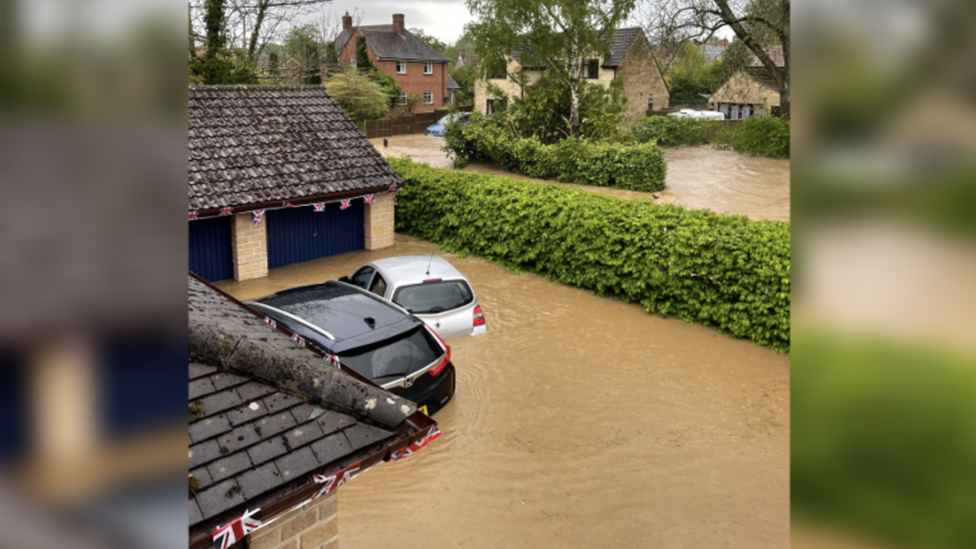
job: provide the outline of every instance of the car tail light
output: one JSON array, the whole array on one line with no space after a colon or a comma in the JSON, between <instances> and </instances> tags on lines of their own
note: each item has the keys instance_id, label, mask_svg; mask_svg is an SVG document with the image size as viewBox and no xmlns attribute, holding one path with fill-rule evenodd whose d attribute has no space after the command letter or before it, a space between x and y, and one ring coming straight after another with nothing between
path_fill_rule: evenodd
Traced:
<instances>
[{"instance_id":1,"label":"car tail light","mask_svg":"<svg viewBox=\"0 0 976 549\"><path fill-rule=\"evenodd\" d=\"M429 371L430 375L435 377L441 373L450 361L451 357L451 349L437 334L434 330L427 326L428 331L437 339L440 344L446 351L445 357L439 364Z\"/></svg>"},{"instance_id":2,"label":"car tail light","mask_svg":"<svg viewBox=\"0 0 976 549\"><path fill-rule=\"evenodd\" d=\"M483 326L486 324L485 317L480 305L475 307L473 314L473 327Z\"/></svg>"},{"instance_id":3,"label":"car tail light","mask_svg":"<svg viewBox=\"0 0 976 549\"><path fill-rule=\"evenodd\" d=\"M443 280L440 278L434 278L432 279L426 279L421 282L423 283L440 282Z\"/></svg>"}]
</instances>

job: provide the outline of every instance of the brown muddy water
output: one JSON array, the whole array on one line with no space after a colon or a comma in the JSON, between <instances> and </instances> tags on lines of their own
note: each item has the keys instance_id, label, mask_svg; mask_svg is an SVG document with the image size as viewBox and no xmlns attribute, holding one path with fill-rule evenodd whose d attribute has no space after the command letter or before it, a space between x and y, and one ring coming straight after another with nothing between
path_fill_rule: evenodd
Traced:
<instances>
[{"instance_id":1,"label":"brown muddy water","mask_svg":"<svg viewBox=\"0 0 976 549\"><path fill-rule=\"evenodd\" d=\"M339 490L341 545L359 549L379 548L409 540L407 546L497 548L501 547L564 548L627 547L680 548L783 548L789 545L789 357L696 325L645 313L640 306L602 297L525 273L516 275L474 256L462 258L437 251L468 277L487 316L488 334L449 341L458 377L455 399L435 416L443 435L415 456L375 467ZM375 252L359 251L272 270L267 279L216 284L241 299L259 297L278 290L351 274L361 263L387 256L432 253L433 244L397 233L395 247Z\"/></svg>"},{"instance_id":2,"label":"brown muddy water","mask_svg":"<svg viewBox=\"0 0 976 549\"><path fill-rule=\"evenodd\" d=\"M693 209L709 209L715 212L746 215L755 220L763 219L785 221L790 221L790 160L745 156L731 151L716 150L710 145L692 147L664 148L668 169L665 189L658 193L645 193L601 187L557 183L549 181L533 180L576 188L600 194L626 199L654 198L656 203L674 203ZM450 167L451 163L443 151L444 139L414 134L386 138L388 146L383 148L383 137L370 140L383 155L408 158L437 167ZM531 179L524 176L507 172L491 164L472 163L465 167L465 171L523 179Z\"/></svg>"}]
</instances>

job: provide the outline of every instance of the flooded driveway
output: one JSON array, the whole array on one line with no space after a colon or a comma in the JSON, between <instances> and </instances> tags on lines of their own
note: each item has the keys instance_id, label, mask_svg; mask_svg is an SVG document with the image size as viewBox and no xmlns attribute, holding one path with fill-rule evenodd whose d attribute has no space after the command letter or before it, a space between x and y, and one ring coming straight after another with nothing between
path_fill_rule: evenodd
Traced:
<instances>
[{"instance_id":1,"label":"flooded driveway","mask_svg":"<svg viewBox=\"0 0 976 549\"><path fill-rule=\"evenodd\" d=\"M674 203L693 209L709 209L716 212L747 215L754 220L764 219L790 221L790 160L744 156L731 151L716 150L710 145L693 147L664 148L668 169L665 189L658 193L645 193L592 186L555 183L605 195L626 199L654 198L656 203ZM451 163L443 151L444 139L419 135L403 135L386 138L389 146L383 147L383 138L370 139L384 156L405 157L437 167L450 167ZM465 171L525 179L531 178L506 172L491 164L473 163L465 167Z\"/></svg>"},{"instance_id":2,"label":"flooded driveway","mask_svg":"<svg viewBox=\"0 0 976 549\"><path fill-rule=\"evenodd\" d=\"M640 306L601 297L530 274L514 275L473 255L463 259L437 251L468 277L488 318L488 334L449 341L458 374L456 398L435 416L444 435L412 458L376 467L340 489L341 545L362 549L388 547L392 540L411 540L415 546L492 548L505 547L561 548L628 547L781 548L789 545L789 357L700 326L645 313ZM397 233L395 247L377 252L360 251L272 270L268 278L239 283L231 281L216 284L241 299L259 297L278 290L346 275L365 262L387 256L431 253L435 245Z\"/></svg>"}]
</instances>

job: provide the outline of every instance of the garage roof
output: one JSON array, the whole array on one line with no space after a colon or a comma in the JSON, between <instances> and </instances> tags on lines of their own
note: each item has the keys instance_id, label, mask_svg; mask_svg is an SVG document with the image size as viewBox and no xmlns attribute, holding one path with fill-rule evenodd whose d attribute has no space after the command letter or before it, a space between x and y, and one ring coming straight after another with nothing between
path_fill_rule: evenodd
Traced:
<instances>
[{"instance_id":1,"label":"garage roof","mask_svg":"<svg viewBox=\"0 0 976 549\"><path fill-rule=\"evenodd\" d=\"M201 211L231 206L237 211L250 209L242 206L313 197L321 201L329 201L329 195L365 191L402 183L401 179L322 87L220 86L190 86L189 91L189 211Z\"/></svg>"}]
</instances>

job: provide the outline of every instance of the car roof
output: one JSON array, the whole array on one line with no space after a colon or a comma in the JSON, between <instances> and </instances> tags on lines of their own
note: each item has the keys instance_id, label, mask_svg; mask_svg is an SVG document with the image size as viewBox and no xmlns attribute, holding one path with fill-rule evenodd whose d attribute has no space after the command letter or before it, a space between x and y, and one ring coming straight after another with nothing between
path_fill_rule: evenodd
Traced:
<instances>
[{"instance_id":1,"label":"car roof","mask_svg":"<svg viewBox=\"0 0 976 549\"><path fill-rule=\"evenodd\" d=\"M420 283L424 280L437 278L446 279L465 279L464 275L443 258L437 256L423 255L415 255L411 256L399 256L381 259L367 263L379 270L386 280L388 284L396 286L404 284Z\"/></svg>"},{"instance_id":2,"label":"car roof","mask_svg":"<svg viewBox=\"0 0 976 549\"><path fill-rule=\"evenodd\" d=\"M335 336L337 340L342 341L373 332L381 332L383 328L389 327L407 320L400 328L407 330L420 322L398 308L377 297L351 285L333 281L300 287L282 291L262 298L255 301L289 313L317 326ZM365 318L373 318L373 326L366 323Z\"/></svg>"}]
</instances>

